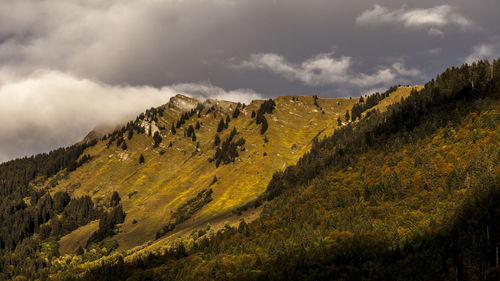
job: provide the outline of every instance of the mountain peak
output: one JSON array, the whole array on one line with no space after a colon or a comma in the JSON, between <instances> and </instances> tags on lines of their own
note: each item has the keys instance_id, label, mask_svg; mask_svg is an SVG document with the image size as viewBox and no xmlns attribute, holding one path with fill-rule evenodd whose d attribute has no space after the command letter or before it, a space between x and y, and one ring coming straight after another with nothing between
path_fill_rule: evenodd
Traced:
<instances>
[{"instance_id":1,"label":"mountain peak","mask_svg":"<svg viewBox=\"0 0 500 281\"><path fill-rule=\"evenodd\" d=\"M200 102L200 101L194 98L180 94L178 94L173 97L171 97L168 103L169 107L173 107L181 110L186 111L190 110L196 107Z\"/></svg>"}]
</instances>

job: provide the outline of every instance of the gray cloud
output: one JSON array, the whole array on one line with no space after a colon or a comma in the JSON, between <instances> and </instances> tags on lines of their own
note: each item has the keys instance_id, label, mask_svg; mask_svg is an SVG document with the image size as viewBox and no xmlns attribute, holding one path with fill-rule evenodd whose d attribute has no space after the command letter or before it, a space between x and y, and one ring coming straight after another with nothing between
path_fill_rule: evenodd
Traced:
<instances>
[{"instance_id":1,"label":"gray cloud","mask_svg":"<svg viewBox=\"0 0 500 281\"><path fill-rule=\"evenodd\" d=\"M411 9L403 8L391 11L387 8L376 4L373 8L365 11L356 18L356 23L360 25L386 24L397 23L401 23L405 28L414 29L422 29L427 30L430 35L443 35L443 31L442 28L448 26L454 26L462 28L467 28L473 26L473 22L454 10L450 5L440 5L429 8Z\"/></svg>"}]
</instances>

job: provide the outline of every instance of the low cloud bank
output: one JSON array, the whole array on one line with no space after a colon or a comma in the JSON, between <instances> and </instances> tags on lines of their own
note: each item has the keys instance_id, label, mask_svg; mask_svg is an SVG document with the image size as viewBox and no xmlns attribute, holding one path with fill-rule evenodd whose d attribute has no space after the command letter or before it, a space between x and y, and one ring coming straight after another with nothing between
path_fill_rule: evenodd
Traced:
<instances>
[{"instance_id":1,"label":"low cloud bank","mask_svg":"<svg viewBox=\"0 0 500 281\"><path fill-rule=\"evenodd\" d=\"M164 104L173 96L180 93L202 99L209 98L224 99L247 103L253 99L262 98L258 93L247 89L228 91L207 83L180 84L158 88L147 86L114 86L80 78L70 74L54 71L42 71L23 79L16 79L4 73L0 73L0 136L0 163L15 158L51 150L58 147L70 145L82 139L89 131L98 126L114 126L132 119L148 108Z\"/></svg>"}]
</instances>

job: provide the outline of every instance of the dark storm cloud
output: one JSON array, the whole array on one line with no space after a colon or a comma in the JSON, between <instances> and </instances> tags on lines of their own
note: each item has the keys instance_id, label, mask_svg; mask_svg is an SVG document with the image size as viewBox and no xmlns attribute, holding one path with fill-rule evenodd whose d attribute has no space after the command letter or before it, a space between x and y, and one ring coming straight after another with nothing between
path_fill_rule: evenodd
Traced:
<instances>
[{"instance_id":1,"label":"dark storm cloud","mask_svg":"<svg viewBox=\"0 0 500 281\"><path fill-rule=\"evenodd\" d=\"M323 96L339 96L356 95L395 84L413 84L425 82L448 66L485 58L492 59L500 54L500 38L498 13L500 6L499 0L402 1L390 0L371 1L287 0L167 0L163 1L143 0L42 1L34 0L7 0L0 3L0 118L9 122L0 122L0 161L74 142L99 123L117 123L150 106L162 103L172 95L180 92L202 97L216 97L248 102L252 99L290 93L317 94Z\"/></svg>"},{"instance_id":2,"label":"dark storm cloud","mask_svg":"<svg viewBox=\"0 0 500 281\"><path fill-rule=\"evenodd\" d=\"M454 64L461 62L473 52L473 45L486 43L497 32L494 19L500 6L496 0L470 1L423 1L406 3L398 1L337 1L315 0L306 1L292 0L275 1L253 0L128 1L106 0L82 1L57 1L11 0L0 3L0 62L3 67L24 74L39 68L55 69L112 84L154 85L159 87L174 83L210 80L214 84L227 88L255 88L263 76L250 72L238 76L224 62L230 59L245 60L252 54L275 54L297 64L318 55L333 52L339 57L350 57L353 71L369 75L398 61L420 69L424 67L422 58L428 58L431 49L453 49ZM284 79L268 79L256 90L272 95L288 91L291 84ZM307 91L308 86L292 84L301 91ZM450 58L443 58L443 65L450 64Z\"/></svg>"}]
</instances>

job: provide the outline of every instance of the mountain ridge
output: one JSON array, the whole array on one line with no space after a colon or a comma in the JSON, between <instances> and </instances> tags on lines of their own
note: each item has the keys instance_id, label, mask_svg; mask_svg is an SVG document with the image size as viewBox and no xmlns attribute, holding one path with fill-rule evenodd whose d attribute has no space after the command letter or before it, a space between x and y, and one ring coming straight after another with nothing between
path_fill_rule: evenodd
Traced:
<instances>
[{"instance_id":1,"label":"mountain ridge","mask_svg":"<svg viewBox=\"0 0 500 281\"><path fill-rule=\"evenodd\" d=\"M109 195L111 190L120 192L125 212L129 214L124 222L125 230L114 237L119 243L121 249L128 249L154 239L154 235L159 231L158 227L147 231L148 227L142 227L143 223L150 225L167 224L169 214L187 200L194 197L202 188L213 188L215 199L184 224L199 221L211 221L209 217L226 212L224 219L236 224L240 217L231 213L236 208L256 198L263 191L273 172L294 163L311 145L314 138L331 133L337 125L336 117L343 115L358 99L339 98L329 99L318 98L316 103L321 104L323 109L316 105L313 97L290 95L281 96L275 99L277 112L269 115L269 132L261 136L257 124L252 124L252 111L256 111L264 101L255 101L241 109L241 115L231 120L229 127L218 133L223 141L233 126L238 132L237 137L246 138L245 151L239 151L240 155L233 164L223 165L217 168L214 164L208 162L215 152L212 140L220 118L231 118L238 103L214 100L199 101L188 97L177 95L166 104L157 108L164 108L163 117L158 116L158 121L145 119L140 123L146 134L135 134L130 141L125 137L128 148L124 150L112 144L106 149L102 141L87 151L92 160L81 167L67 179L60 180L51 192L67 191L76 196L91 194L98 202ZM184 112L192 110L201 104L204 108L205 115L199 118L195 114L172 135L170 128ZM148 126L165 128L161 131L162 141L155 150L148 136ZM73 241L72 235L80 235L78 230L73 234L69 234L61 239L62 254L75 251L78 246L83 246L83 240L69 248L65 241ZM196 121L201 123L199 130L195 130L198 140L194 142L181 135L187 127L196 125ZM293 128L290 121L302 119L301 132L287 132L288 137L278 128ZM404 87L394 94L398 99L409 94L411 87ZM140 166L138 162L139 154L144 154L146 161ZM101 173L106 179L114 173L118 176L98 182ZM272 168L262 174L262 164ZM241 185L235 184L234 179L243 178ZM88 237L97 225L92 228L86 228ZM142 240L129 241L127 237L142 238ZM163 173L163 179L156 177L158 173ZM189 174L189 179L183 178L181 174ZM218 178L217 183L211 184L214 177ZM217 227L221 227L225 224L220 220ZM96 166L91 164L96 161L102 161ZM200 148L196 148L196 142L201 142ZM141 216L142 210L151 210ZM205 114L212 107L217 109ZM81 183L75 190L71 188ZM167 194L178 194L173 197ZM168 159L167 163L160 159ZM135 186L125 188L119 186ZM257 214L253 213L247 219ZM144 185L149 187L143 190ZM131 224L134 219L137 223Z\"/></svg>"},{"instance_id":2,"label":"mountain ridge","mask_svg":"<svg viewBox=\"0 0 500 281\"><path fill-rule=\"evenodd\" d=\"M496 129L498 125L498 78L488 73L492 66L483 61L477 64L449 69L422 87L392 87L385 93L357 98L322 99L315 96L281 96L272 100L255 101L248 105L214 100L200 101L177 95L167 104L147 110L132 121L75 152L75 161L66 162L31 182L23 199L26 211L50 209L46 216L42 211L42 224L33 230L34 236L22 238L16 249L24 249L28 243L42 242L41 255L49 266L43 269L52 279L83 278L90 280L137 277L143 272L147 278L199 280L206 277L228 279L285 278L290 274L317 279L345 274L350 262L360 265L358 270L347 275L354 278L374 273L364 269L372 263L384 277L382 251L389 254L388 261L420 240L434 242L427 233L442 233L446 246L452 234L447 227L458 221L463 204L479 204L471 196L485 184L496 182L498 156L493 151L498 148ZM7 270L12 277L18 272L30 272L24 268ZM467 217L461 217L465 224L479 225ZM338 267L319 271L314 269L333 264ZM463 239L483 235L466 232ZM468 268L463 272L454 265L457 273L469 274ZM469 251L468 241L463 248L455 251ZM364 246L369 256L360 253ZM118 278L108 272L119 272ZM500 66L495 60L493 70ZM447 265L439 269L449 270Z\"/></svg>"}]
</instances>

